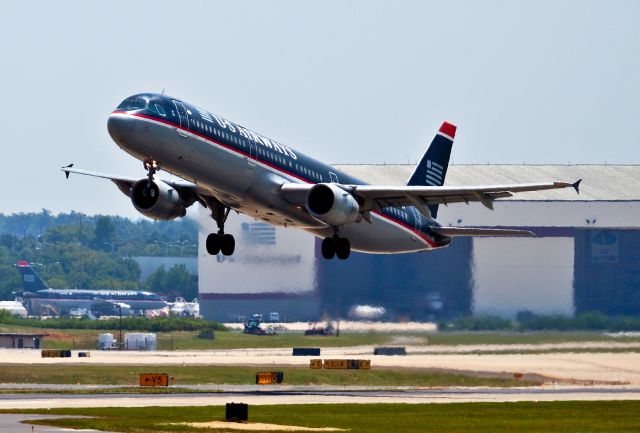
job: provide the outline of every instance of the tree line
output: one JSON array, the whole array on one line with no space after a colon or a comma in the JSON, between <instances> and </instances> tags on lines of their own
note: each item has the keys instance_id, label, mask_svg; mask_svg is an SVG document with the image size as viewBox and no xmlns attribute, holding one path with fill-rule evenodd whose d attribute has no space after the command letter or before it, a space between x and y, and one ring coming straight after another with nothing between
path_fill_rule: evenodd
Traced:
<instances>
[{"instance_id":1,"label":"tree line","mask_svg":"<svg viewBox=\"0 0 640 433\"><path fill-rule=\"evenodd\" d=\"M172 221L131 220L123 217L102 215L90 216L75 212L53 215L47 209L37 213L0 214L0 300L14 299L12 293L22 288L19 272L15 266L16 260L25 260L31 263L37 273L53 288L148 290L168 295L169 299L179 295L189 300L197 296L197 281L189 273L184 265L178 265L168 269L161 267L144 281L140 281L141 270L132 256L172 256L197 257L197 221L188 218Z\"/></svg>"},{"instance_id":2,"label":"tree line","mask_svg":"<svg viewBox=\"0 0 640 433\"><path fill-rule=\"evenodd\" d=\"M12 325L26 327L48 329L80 329L111 330L120 329L132 331L162 332L185 331L201 331L205 330L220 331L227 329L221 323L204 319L176 317L157 317L153 318L139 317L132 317L114 318L103 320L92 320L84 318L71 318L57 317L44 320L37 318L22 318L11 315L8 311L0 310L0 325Z\"/></svg>"}]
</instances>

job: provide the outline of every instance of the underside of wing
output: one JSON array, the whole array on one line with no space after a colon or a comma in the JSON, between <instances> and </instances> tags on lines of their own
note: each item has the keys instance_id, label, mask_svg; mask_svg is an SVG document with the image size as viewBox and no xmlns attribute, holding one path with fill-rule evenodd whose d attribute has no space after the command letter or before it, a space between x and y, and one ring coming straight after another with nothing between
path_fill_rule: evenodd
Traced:
<instances>
[{"instance_id":1,"label":"underside of wing","mask_svg":"<svg viewBox=\"0 0 640 433\"><path fill-rule=\"evenodd\" d=\"M173 189L178 192L182 206L187 207L197 201L205 207L209 207L212 211L219 212L219 208L223 206L217 198L212 195L210 191L204 190L194 183L184 180L154 179L154 182L163 184ZM136 184L141 181L147 181L146 177L142 178L109 174L90 171L73 167L73 164L61 168L68 179L70 173L111 180L116 185L121 192L131 198L133 189ZM152 217L154 216L146 215Z\"/></svg>"},{"instance_id":2,"label":"underside of wing","mask_svg":"<svg viewBox=\"0 0 640 433\"><path fill-rule=\"evenodd\" d=\"M82 169L74 168L73 165L62 167L61 169L65 174L67 179L71 173L93 177L101 178L110 180L117 185L120 190L125 194L129 196L130 194L130 190L136 182L140 181L143 178L109 174L90 171ZM163 182L179 191L186 191L190 189L196 192L196 185L190 182L181 180L179 181L161 180Z\"/></svg>"}]
</instances>

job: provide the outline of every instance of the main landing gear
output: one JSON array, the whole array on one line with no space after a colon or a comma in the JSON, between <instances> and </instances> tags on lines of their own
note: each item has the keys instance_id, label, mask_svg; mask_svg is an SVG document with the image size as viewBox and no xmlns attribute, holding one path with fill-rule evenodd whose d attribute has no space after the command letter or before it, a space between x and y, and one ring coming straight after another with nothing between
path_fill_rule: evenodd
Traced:
<instances>
[{"instance_id":1,"label":"main landing gear","mask_svg":"<svg viewBox=\"0 0 640 433\"><path fill-rule=\"evenodd\" d=\"M211 200L206 203L211 210L211 215L218 225L218 232L209 234L206 240L206 250L211 255L217 255L221 252L225 256L230 256L234 253L235 247L235 240L233 235L227 234L224 233L224 225L231 209L216 200L215 201Z\"/></svg>"},{"instance_id":2,"label":"main landing gear","mask_svg":"<svg viewBox=\"0 0 640 433\"><path fill-rule=\"evenodd\" d=\"M208 253L212 255L216 255L221 252L223 255L228 256L232 255L235 249L235 240L233 235L228 234L224 234L223 230L219 230L219 233L212 233L207 236L206 243L206 248Z\"/></svg>"},{"instance_id":3,"label":"main landing gear","mask_svg":"<svg viewBox=\"0 0 640 433\"><path fill-rule=\"evenodd\" d=\"M321 247L322 254L323 258L328 259L332 259L335 255L339 259L343 260L348 258L350 254L350 243L348 239L340 237L337 233L332 237L328 237L323 239Z\"/></svg>"}]
</instances>

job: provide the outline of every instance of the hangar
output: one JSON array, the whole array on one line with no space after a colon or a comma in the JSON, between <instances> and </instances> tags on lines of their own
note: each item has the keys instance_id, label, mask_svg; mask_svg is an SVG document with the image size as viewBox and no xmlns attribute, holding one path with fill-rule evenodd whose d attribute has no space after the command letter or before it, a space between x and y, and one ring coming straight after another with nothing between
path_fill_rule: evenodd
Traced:
<instances>
[{"instance_id":1,"label":"hangar","mask_svg":"<svg viewBox=\"0 0 640 433\"><path fill-rule=\"evenodd\" d=\"M482 185L582 179L580 195L571 190L555 190L526 193L497 201L493 212L479 204L442 206L437 219L444 225L530 229L537 234L537 238L456 238L450 247L436 251L396 255L372 255L355 253L346 261L322 260L318 240L299 230L278 228L234 214L229 220L228 230L239 234L236 254L231 257L209 257L204 250L203 236L215 229L215 223L202 211L199 256L199 282L201 309L205 317L221 320L274 311L291 320L317 320L325 313L345 317L352 306L365 304L385 307L389 318L423 320L473 313L487 313L511 316L523 310L546 314L597 311L612 315L640 313L640 165L494 165L450 165L446 181L447 185ZM371 184L403 185L413 171L414 165L340 165L340 169Z\"/></svg>"}]
</instances>

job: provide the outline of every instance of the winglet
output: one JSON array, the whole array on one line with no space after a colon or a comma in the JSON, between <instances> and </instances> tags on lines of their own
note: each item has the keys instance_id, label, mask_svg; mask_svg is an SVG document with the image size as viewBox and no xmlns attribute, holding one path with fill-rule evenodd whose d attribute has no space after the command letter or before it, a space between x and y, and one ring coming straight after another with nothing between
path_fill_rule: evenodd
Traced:
<instances>
[{"instance_id":1,"label":"winglet","mask_svg":"<svg viewBox=\"0 0 640 433\"><path fill-rule=\"evenodd\" d=\"M68 168L72 168L74 164L72 163L68 165L63 167L62 168L65 173L66 179L68 179L70 174L70 171L66 170L63 169Z\"/></svg>"},{"instance_id":2,"label":"winglet","mask_svg":"<svg viewBox=\"0 0 640 433\"><path fill-rule=\"evenodd\" d=\"M444 121L439 129L439 132L447 136L453 140L455 137L455 135L457 128L456 126L446 121Z\"/></svg>"},{"instance_id":3,"label":"winglet","mask_svg":"<svg viewBox=\"0 0 640 433\"><path fill-rule=\"evenodd\" d=\"M579 179L579 180L575 182L571 185L575 190L577 193L577 194L581 193L579 191L579 187L582 180L583 179Z\"/></svg>"}]
</instances>

